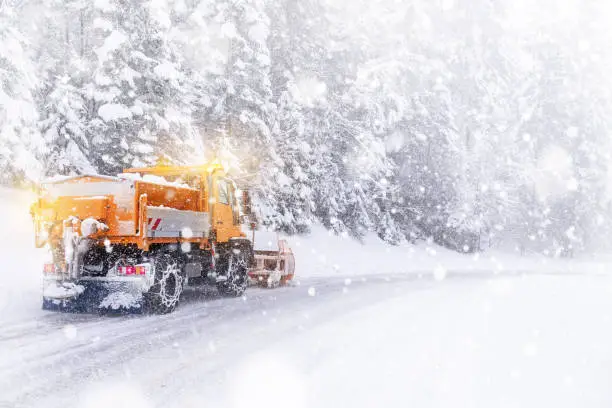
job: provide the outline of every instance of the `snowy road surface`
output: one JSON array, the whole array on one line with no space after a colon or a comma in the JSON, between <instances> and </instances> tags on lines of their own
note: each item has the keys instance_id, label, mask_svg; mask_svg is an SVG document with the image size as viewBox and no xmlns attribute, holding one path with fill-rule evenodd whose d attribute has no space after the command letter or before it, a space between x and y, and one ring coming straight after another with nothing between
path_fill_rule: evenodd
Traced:
<instances>
[{"instance_id":1,"label":"snowy road surface","mask_svg":"<svg viewBox=\"0 0 612 408\"><path fill-rule=\"evenodd\" d=\"M84 408L223 407L275 408L338 407L608 407L612 406L612 277L606 264L495 256L466 257L433 247L389 247L371 239L365 246L318 231L310 237L293 240L301 285L273 290L252 289L241 299L218 298L214 291L189 290L175 313L164 316L102 316L45 312L40 309L40 271L44 252L33 249L28 207L32 198L25 193L0 189L0 220L7 233L0 237L0 407ZM507 270L521 270L527 274L509 274ZM346 277L328 275L371 275Z\"/></svg>"},{"instance_id":2,"label":"snowy road surface","mask_svg":"<svg viewBox=\"0 0 612 408\"><path fill-rule=\"evenodd\" d=\"M612 407L612 278L599 275L509 275L497 277L476 273L447 276L443 281L404 275L346 279L336 278L311 278L302 280L299 286L274 290L252 289L244 299L219 299L213 292L189 291L177 312L163 316L102 316L35 312L25 319L4 320L0 332L0 407L380 407L384 406L403 407Z\"/></svg>"}]
</instances>

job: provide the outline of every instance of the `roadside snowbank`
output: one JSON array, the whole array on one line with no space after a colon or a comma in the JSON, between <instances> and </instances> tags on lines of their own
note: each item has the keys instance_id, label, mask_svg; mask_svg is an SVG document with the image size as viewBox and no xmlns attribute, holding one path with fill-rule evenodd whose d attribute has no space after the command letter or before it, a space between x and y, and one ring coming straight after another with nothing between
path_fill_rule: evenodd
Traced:
<instances>
[{"instance_id":1,"label":"roadside snowbank","mask_svg":"<svg viewBox=\"0 0 612 408\"><path fill-rule=\"evenodd\" d=\"M40 313L42 284L42 267L45 257L45 251L34 249L33 224L29 212L30 207L36 196L28 191L19 190L0 187L0 223L2 230L0 237L0 322L15 319L24 314L35 314Z\"/></svg>"},{"instance_id":2,"label":"roadside snowbank","mask_svg":"<svg viewBox=\"0 0 612 408\"><path fill-rule=\"evenodd\" d=\"M476 272L489 273L520 272L557 273L562 272L573 273L601 273L609 271L612 264L612 257L586 257L571 259L553 259L543 256L531 255L525 256L493 250L485 253L469 254L461 254L432 244L422 243L416 245L408 244L397 246L391 246L372 234L365 237L363 244L349 237L338 236L319 226L315 226L309 236L301 237L286 237L296 257L296 273L298 277L323 276L341 276L406 273L431 274L437 279L443 279L448 272Z\"/></svg>"}]
</instances>

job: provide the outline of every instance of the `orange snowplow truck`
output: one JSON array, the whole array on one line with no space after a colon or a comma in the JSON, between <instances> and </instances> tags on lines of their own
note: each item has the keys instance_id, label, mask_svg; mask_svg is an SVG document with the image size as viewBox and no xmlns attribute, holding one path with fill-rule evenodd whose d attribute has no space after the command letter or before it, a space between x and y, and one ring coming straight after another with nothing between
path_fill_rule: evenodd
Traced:
<instances>
[{"instance_id":1,"label":"orange snowplow truck","mask_svg":"<svg viewBox=\"0 0 612 408\"><path fill-rule=\"evenodd\" d=\"M222 166L214 163L202 166L163 166L129 169L118 176L86 175L61 178L42 183L40 196L32 207L37 247L46 247L50 250L49 262L44 265L43 309L55 309L61 307L88 308L92 305L101 308L139 308L165 314L176 308L185 285L215 284L222 295L241 296L248 285L248 269L254 262L252 245L241 230L239 203L236 185L228 178Z\"/></svg>"}]
</instances>

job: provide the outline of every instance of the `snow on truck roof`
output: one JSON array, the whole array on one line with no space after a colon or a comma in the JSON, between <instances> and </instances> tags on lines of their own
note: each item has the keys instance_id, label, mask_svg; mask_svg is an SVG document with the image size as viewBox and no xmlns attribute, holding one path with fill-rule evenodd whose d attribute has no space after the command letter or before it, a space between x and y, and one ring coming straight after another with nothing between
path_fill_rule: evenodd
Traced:
<instances>
[{"instance_id":1,"label":"snow on truck roof","mask_svg":"<svg viewBox=\"0 0 612 408\"><path fill-rule=\"evenodd\" d=\"M43 184L55 184L86 177L96 178L103 179L111 181L121 181L118 177L109 176L96 174L84 174L80 175L76 175L66 176L59 175L50 177L43 181Z\"/></svg>"},{"instance_id":2,"label":"snow on truck roof","mask_svg":"<svg viewBox=\"0 0 612 408\"><path fill-rule=\"evenodd\" d=\"M192 189L193 188L184 183L168 181L164 177L150 174L146 174L142 176L138 173L123 173L118 175L118 178L127 180L138 181L161 185Z\"/></svg>"},{"instance_id":3,"label":"snow on truck roof","mask_svg":"<svg viewBox=\"0 0 612 408\"><path fill-rule=\"evenodd\" d=\"M137 181L160 185L177 187L182 188L193 189L192 187L184 183L168 181L164 177L146 174L143 176L137 173L123 173L116 176L111 176L96 174L87 174L67 176L54 176L47 179L41 184L57 184L81 178L87 178L87 177L109 181L121 182L122 181Z\"/></svg>"}]
</instances>

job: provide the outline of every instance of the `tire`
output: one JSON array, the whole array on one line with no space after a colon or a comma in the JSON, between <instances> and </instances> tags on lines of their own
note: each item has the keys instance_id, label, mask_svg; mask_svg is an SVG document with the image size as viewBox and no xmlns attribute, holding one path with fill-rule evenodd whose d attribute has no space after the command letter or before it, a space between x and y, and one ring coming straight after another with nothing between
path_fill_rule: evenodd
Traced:
<instances>
[{"instance_id":1,"label":"tire","mask_svg":"<svg viewBox=\"0 0 612 408\"><path fill-rule=\"evenodd\" d=\"M237 297L242 296L245 292L248 286L248 268L251 261L252 251L249 244L238 243L234 243L230 249L225 253L219 265L220 274L226 279L217 283L217 288L220 294L224 296Z\"/></svg>"},{"instance_id":2,"label":"tire","mask_svg":"<svg viewBox=\"0 0 612 408\"><path fill-rule=\"evenodd\" d=\"M144 305L146 311L157 314L165 314L173 311L179 303L183 288L184 278L180 260L176 257L168 253L160 252L152 255L152 262L154 267L155 275L154 283L149 290L144 296Z\"/></svg>"}]
</instances>

